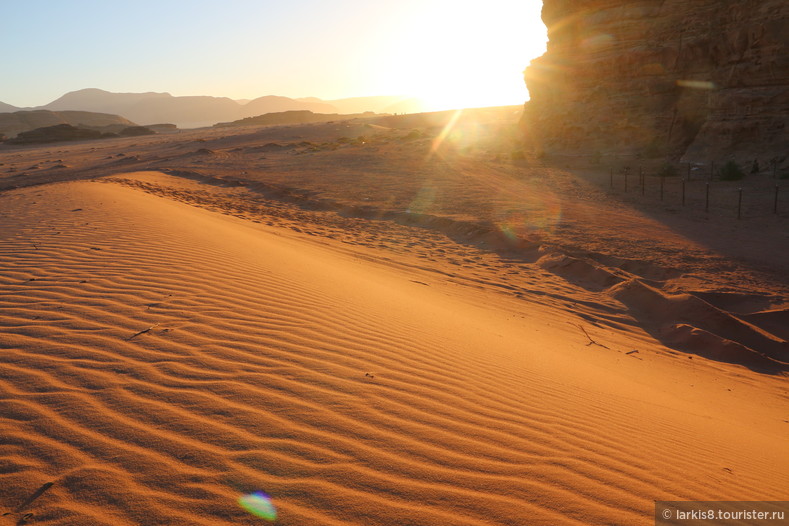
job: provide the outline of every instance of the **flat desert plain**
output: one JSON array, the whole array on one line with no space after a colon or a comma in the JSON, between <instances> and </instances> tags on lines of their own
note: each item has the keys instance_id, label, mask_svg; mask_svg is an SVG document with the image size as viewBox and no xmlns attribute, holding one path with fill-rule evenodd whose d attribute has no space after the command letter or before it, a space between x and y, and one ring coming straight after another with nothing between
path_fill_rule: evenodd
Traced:
<instances>
[{"instance_id":1,"label":"flat desert plain","mask_svg":"<svg viewBox=\"0 0 789 526\"><path fill-rule=\"evenodd\" d=\"M678 205L675 185L660 202L653 184L643 194L610 187L608 167L574 168L519 152L516 141L517 110L503 109L451 114L395 116L305 125L191 130L162 135L88 142L0 147L0 524L81 525L453 525L653 524L654 500L786 501L789 484L789 408L787 382L789 323L787 214L748 212L740 221L726 209L696 210ZM265 492L264 512L248 512L251 494Z\"/></svg>"}]
</instances>

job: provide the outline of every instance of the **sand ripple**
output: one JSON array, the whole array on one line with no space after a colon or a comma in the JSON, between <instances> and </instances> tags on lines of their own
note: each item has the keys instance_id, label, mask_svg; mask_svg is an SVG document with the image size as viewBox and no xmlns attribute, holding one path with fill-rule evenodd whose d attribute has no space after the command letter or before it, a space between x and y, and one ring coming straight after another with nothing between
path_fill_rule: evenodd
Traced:
<instances>
[{"instance_id":1,"label":"sand ripple","mask_svg":"<svg viewBox=\"0 0 789 526\"><path fill-rule=\"evenodd\" d=\"M777 443L771 429L758 437L714 431L721 421L676 411L678 402L605 386L611 371L589 369L585 374L548 375L565 369L564 358L540 366L547 339L527 340L521 327L501 338L502 322L489 323L469 315L474 306L458 305L405 276L368 270L366 262L319 247L244 228L238 223L116 185L77 183L22 190L0 196L4 212L0 254L0 506L8 524L31 512L36 524L179 525L262 524L235 503L241 495L261 489L272 496L283 525L649 524L654 499L758 500L782 497L788 470L771 455L743 454L743 444ZM46 482L55 483L24 509L17 507ZM582 378L599 373L600 386Z\"/></svg>"}]
</instances>

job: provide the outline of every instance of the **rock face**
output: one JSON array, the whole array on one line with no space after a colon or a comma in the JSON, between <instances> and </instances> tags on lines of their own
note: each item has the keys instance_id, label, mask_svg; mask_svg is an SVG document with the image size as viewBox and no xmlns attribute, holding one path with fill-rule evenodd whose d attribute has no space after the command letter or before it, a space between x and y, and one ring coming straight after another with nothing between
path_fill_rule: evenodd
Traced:
<instances>
[{"instance_id":1,"label":"rock face","mask_svg":"<svg viewBox=\"0 0 789 526\"><path fill-rule=\"evenodd\" d=\"M548 29L548 50L524 71L531 100L526 103L522 124L527 140L546 153L599 156L609 154L655 158L666 157L696 162L729 159L766 162L775 159L785 163L789 148L789 1L779 0L544 0L542 17Z\"/></svg>"}]
</instances>

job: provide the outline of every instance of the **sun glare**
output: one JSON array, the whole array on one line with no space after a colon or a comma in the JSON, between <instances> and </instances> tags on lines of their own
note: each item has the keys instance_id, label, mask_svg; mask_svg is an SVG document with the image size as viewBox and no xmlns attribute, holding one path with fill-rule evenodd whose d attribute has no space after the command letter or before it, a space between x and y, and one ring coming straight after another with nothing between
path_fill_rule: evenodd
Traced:
<instances>
[{"instance_id":1,"label":"sun glare","mask_svg":"<svg viewBox=\"0 0 789 526\"><path fill-rule=\"evenodd\" d=\"M394 47L384 63L389 79L388 83L403 92L416 94L423 102L427 111L460 108L520 104L529 98L521 73L529 61L545 52L546 30L540 18L541 0L492 0L484 3L474 2L446 2L437 0L423 5L407 20Z\"/></svg>"}]
</instances>

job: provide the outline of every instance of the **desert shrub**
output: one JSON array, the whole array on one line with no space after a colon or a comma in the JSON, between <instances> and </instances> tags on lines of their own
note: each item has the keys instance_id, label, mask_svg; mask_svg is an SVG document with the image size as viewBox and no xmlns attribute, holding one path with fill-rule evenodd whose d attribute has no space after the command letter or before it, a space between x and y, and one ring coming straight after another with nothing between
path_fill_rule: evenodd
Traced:
<instances>
[{"instance_id":1,"label":"desert shrub","mask_svg":"<svg viewBox=\"0 0 789 526\"><path fill-rule=\"evenodd\" d=\"M730 181L738 180L742 179L745 175L744 173L737 163L732 160L725 163L719 170L719 176L721 180Z\"/></svg>"},{"instance_id":2,"label":"desert shrub","mask_svg":"<svg viewBox=\"0 0 789 526\"><path fill-rule=\"evenodd\" d=\"M407 135L403 137L403 140L412 140L419 139L424 135L417 129L412 129Z\"/></svg>"},{"instance_id":3,"label":"desert shrub","mask_svg":"<svg viewBox=\"0 0 789 526\"><path fill-rule=\"evenodd\" d=\"M672 164L667 162L662 165L658 171L658 176L663 177L675 177L678 175L678 171L676 167Z\"/></svg>"}]
</instances>

